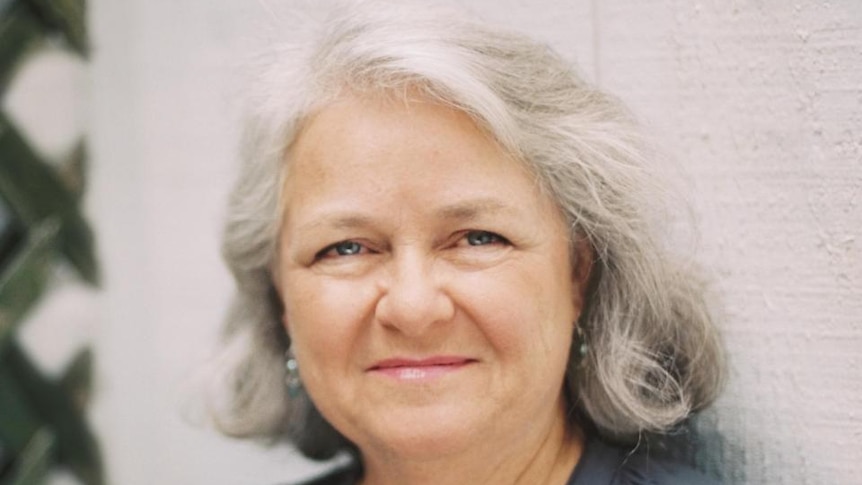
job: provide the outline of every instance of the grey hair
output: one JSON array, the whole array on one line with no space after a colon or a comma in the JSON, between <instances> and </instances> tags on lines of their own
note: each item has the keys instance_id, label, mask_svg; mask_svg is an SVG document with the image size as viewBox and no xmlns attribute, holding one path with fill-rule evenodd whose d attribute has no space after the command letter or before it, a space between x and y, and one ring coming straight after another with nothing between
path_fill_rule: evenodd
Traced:
<instances>
[{"instance_id":1,"label":"grey hair","mask_svg":"<svg viewBox=\"0 0 862 485\"><path fill-rule=\"evenodd\" d=\"M219 428L227 434L246 437L290 438L310 457L325 458L350 445L320 416L308 398L288 399L284 387L284 354L290 343L280 322L281 306L272 284L280 217L280 192L289 167L288 150L306 118L343 93L399 95L417 89L424 95L462 110L493 136L501 146L531 169L541 187L552 195L570 223L572 244L586 238L594 252L593 270L584 310L579 321L589 349L585 359L572 351L564 388L574 422L617 440L636 439L642 432L662 432L712 402L721 388L724 367L721 346L713 323L704 285L694 265L675 258L664 240L665 193L652 161L655 155L641 135L637 122L618 101L582 80L568 63L545 46L523 36L489 26L442 8L374 0L349 2L336 9L312 38L296 43L277 42L259 59L244 126L241 173L229 201L222 252L236 280L237 292L226 324L226 342L218 369L228 397L212 408Z\"/></svg>"}]
</instances>

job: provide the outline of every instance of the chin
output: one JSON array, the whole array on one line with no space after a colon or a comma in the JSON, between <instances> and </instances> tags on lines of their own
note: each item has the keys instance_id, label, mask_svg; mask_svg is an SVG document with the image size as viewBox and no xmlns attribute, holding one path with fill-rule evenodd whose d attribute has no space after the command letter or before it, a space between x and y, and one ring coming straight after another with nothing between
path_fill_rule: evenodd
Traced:
<instances>
[{"instance_id":1,"label":"chin","mask_svg":"<svg viewBox=\"0 0 862 485\"><path fill-rule=\"evenodd\" d=\"M457 453L468 448L477 440L487 437L487 433L482 432L489 424L483 420L476 420L481 417L474 413L467 413L462 409L449 409L444 407L440 409L413 410L408 412L385 413L376 424L375 429L367 433L369 443L380 447L387 448L392 452L404 456L408 455L416 459L435 458Z\"/></svg>"}]
</instances>

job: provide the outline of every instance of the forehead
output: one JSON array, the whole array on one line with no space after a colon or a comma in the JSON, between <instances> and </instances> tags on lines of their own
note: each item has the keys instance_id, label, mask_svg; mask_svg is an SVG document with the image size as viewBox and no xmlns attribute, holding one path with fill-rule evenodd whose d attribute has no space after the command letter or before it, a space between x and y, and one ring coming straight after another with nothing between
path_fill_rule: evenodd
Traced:
<instances>
[{"instance_id":1,"label":"forehead","mask_svg":"<svg viewBox=\"0 0 862 485\"><path fill-rule=\"evenodd\" d=\"M432 173L439 176L441 170L478 174L483 171L494 171L505 165L507 169L516 168L532 179L532 173L498 144L492 136L463 111L430 99L406 92L403 96L384 95L343 96L319 109L307 119L287 154L288 177L302 177L302 187L325 182L333 175L343 178L347 174L377 170L378 177L398 177L403 171Z\"/></svg>"},{"instance_id":2,"label":"forehead","mask_svg":"<svg viewBox=\"0 0 862 485\"><path fill-rule=\"evenodd\" d=\"M535 214L555 205L540 191L533 174L506 151L465 113L450 106L420 98L354 97L342 98L322 108L309 118L288 153L288 168L282 203L285 223L309 220L334 211L342 213L391 214L395 211L413 216L471 211L493 206L510 208L510 213Z\"/></svg>"},{"instance_id":3,"label":"forehead","mask_svg":"<svg viewBox=\"0 0 862 485\"><path fill-rule=\"evenodd\" d=\"M340 146L349 144L352 152L359 151L385 150L388 154L398 147L398 143L410 143L400 148L420 149L443 139L450 143L457 142L474 149L482 148L483 153L503 158L513 158L497 144L492 135L482 128L467 114L461 110L412 90L399 93L368 93L343 95L317 109L305 120L288 153L291 163L307 163ZM438 144L438 149L443 149L443 145Z\"/></svg>"}]
</instances>

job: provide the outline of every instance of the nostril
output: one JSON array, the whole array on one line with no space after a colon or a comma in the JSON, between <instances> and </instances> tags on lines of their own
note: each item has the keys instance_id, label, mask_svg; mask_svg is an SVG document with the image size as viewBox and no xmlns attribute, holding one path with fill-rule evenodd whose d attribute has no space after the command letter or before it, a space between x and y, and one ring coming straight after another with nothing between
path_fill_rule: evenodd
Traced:
<instances>
[{"instance_id":1,"label":"nostril","mask_svg":"<svg viewBox=\"0 0 862 485\"><path fill-rule=\"evenodd\" d=\"M390 260L388 270L385 274L385 279L380 282L380 296L375 309L375 316L381 324L397 329L406 334L420 334L441 321L447 321L452 318L453 305L435 272L434 261L416 247L399 247Z\"/></svg>"},{"instance_id":2,"label":"nostril","mask_svg":"<svg viewBox=\"0 0 862 485\"><path fill-rule=\"evenodd\" d=\"M420 333L437 324L452 319L453 306L448 297L442 292L438 290L420 292L406 292L401 289L384 294L378 302L375 312L375 316L381 324L398 329L405 333Z\"/></svg>"}]
</instances>

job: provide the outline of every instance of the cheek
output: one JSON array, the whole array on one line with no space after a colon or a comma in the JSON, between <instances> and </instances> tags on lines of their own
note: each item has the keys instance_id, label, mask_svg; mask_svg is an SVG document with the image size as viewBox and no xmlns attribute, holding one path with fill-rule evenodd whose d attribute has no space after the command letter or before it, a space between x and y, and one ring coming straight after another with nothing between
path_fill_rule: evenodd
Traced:
<instances>
[{"instance_id":1,"label":"cheek","mask_svg":"<svg viewBox=\"0 0 862 485\"><path fill-rule=\"evenodd\" d=\"M332 356L346 356L346 350L357 342L359 329L373 300L366 287L354 281L337 281L312 274L303 274L288 278L285 287L285 324L290 334L295 352L300 359L314 359L325 365L339 361Z\"/></svg>"},{"instance_id":2,"label":"cheek","mask_svg":"<svg viewBox=\"0 0 862 485\"><path fill-rule=\"evenodd\" d=\"M465 298L463 305L485 336L503 359L544 359L552 354L558 356L567 354L573 328L575 313L569 280L557 278L552 266L536 263L517 268L505 268L501 271L463 277L459 285Z\"/></svg>"}]
</instances>

